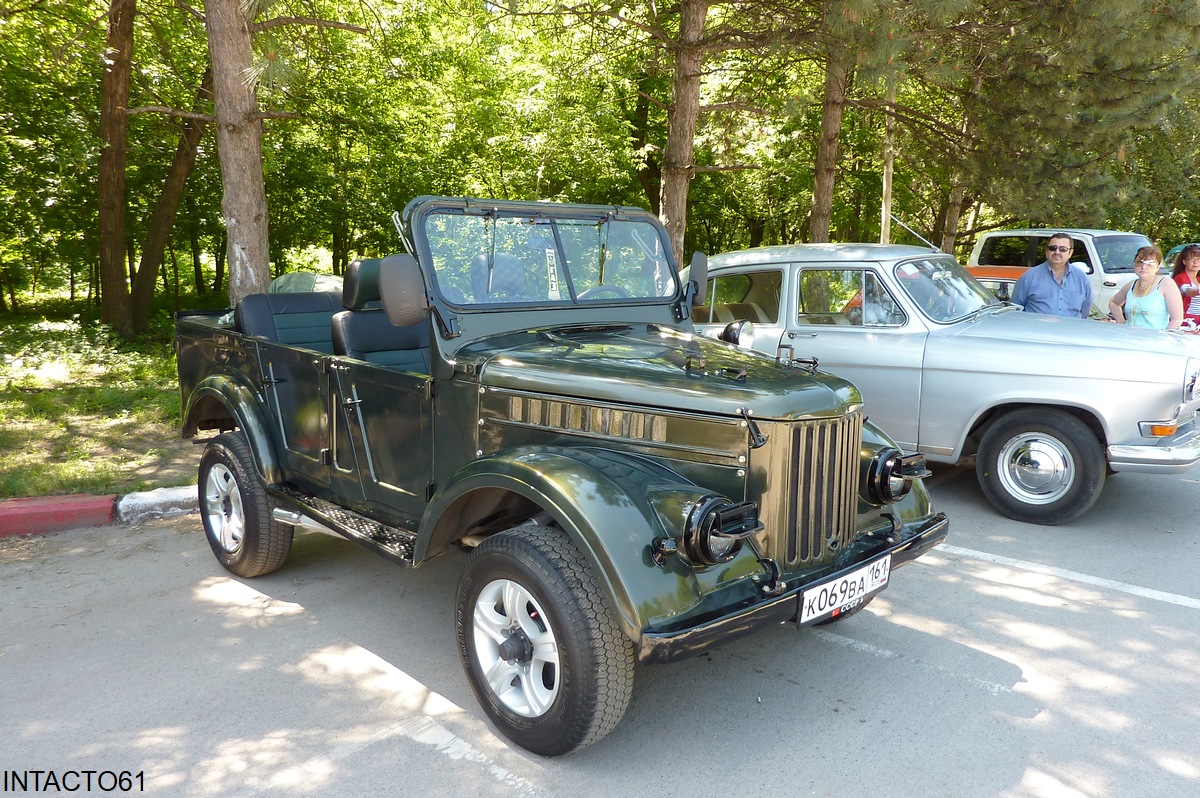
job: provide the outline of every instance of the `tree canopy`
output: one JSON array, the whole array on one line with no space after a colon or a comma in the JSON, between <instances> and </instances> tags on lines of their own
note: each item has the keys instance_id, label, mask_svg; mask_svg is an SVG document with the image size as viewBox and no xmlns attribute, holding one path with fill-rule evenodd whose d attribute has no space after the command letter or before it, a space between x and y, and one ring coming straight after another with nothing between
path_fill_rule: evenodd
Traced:
<instances>
[{"instance_id":1,"label":"tree canopy","mask_svg":"<svg viewBox=\"0 0 1200 798\"><path fill-rule=\"evenodd\" d=\"M666 5L580 0L510 0L506 2L331 0L212 0L197 6L182 0L9 0L0 13L0 310L40 290L68 288L93 304L129 297L106 321L145 317L150 299L183 292L224 295L246 276L229 237L234 219L262 212L264 253L247 255L275 274L305 265L340 273L350 259L397 250L389 214L422 193L633 204L661 213L684 252L809 240L878 240L885 142L896 152L892 212L944 248L963 248L984 228L1014 225L1115 227L1143 232L1167 245L1200 238L1198 115L1200 111L1200 4L1191 0L744 0L684 0ZM110 19L133 8L127 98L104 112L116 67ZM210 55L242 24L244 63L206 89L210 66L233 63ZM262 171L262 195L231 211L230 178ZM261 129L261 143L229 143L226 134L248 120ZM105 203L122 143L120 218ZM221 159L246 146L260 157L222 175ZM222 117L222 93L244 92L241 119ZM213 27L229 11L243 16Z\"/></svg>"}]
</instances>

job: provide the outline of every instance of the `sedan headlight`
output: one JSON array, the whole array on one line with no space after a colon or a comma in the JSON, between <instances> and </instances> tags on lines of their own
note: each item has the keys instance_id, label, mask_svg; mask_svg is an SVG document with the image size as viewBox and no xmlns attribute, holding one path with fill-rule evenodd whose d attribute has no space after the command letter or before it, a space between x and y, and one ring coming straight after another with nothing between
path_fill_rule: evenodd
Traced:
<instances>
[{"instance_id":1,"label":"sedan headlight","mask_svg":"<svg viewBox=\"0 0 1200 798\"><path fill-rule=\"evenodd\" d=\"M1184 391L1184 402L1189 402L1200 399L1200 360L1190 359L1189 358L1185 374Z\"/></svg>"},{"instance_id":2,"label":"sedan headlight","mask_svg":"<svg viewBox=\"0 0 1200 798\"><path fill-rule=\"evenodd\" d=\"M873 504L880 505L898 502L910 492L914 480L930 476L931 472L926 467L924 456L918 453L903 453L893 448L887 447L879 451L872 460L867 472L865 490L866 496Z\"/></svg>"}]
</instances>

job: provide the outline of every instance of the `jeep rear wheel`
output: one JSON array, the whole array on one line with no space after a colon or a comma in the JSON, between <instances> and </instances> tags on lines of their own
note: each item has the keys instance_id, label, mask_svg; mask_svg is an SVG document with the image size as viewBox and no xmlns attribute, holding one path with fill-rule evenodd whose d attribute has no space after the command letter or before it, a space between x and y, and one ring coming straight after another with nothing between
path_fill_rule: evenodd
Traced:
<instances>
[{"instance_id":1,"label":"jeep rear wheel","mask_svg":"<svg viewBox=\"0 0 1200 798\"><path fill-rule=\"evenodd\" d=\"M632 692L634 665L633 647L608 610L591 569L579 550L563 534L546 527L530 525L492 536L474 550L460 580L456 600L456 630L460 657L473 691L488 716L504 735L532 752L548 756L566 754L596 742L611 731L625 714Z\"/></svg>"},{"instance_id":2,"label":"jeep rear wheel","mask_svg":"<svg viewBox=\"0 0 1200 798\"><path fill-rule=\"evenodd\" d=\"M252 455L244 437L239 433L224 433L208 443L201 458L198 477L199 503L204 528L212 550L223 567L239 576L254 577L275 571L282 566L289 552L293 536L293 528L273 519L274 502L267 494L257 475Z\"/></svg>"},{"instance_id":3,"label":"jeep rear wheel","mask_svg":"<svg viewBox=\"0 0 1200 798\"><path fill-rule=\"evenodd\" d=\"M1028 408L1009 413L992 424L981 440L976 466L978 481L986 497L1000 512L1019 521L1051 525L1064 523L1078 517L1095 503L1104 484L1107 465L1101 443L1091 429L1077 417L1058 409Z\"/></svg>"}]
</instances>

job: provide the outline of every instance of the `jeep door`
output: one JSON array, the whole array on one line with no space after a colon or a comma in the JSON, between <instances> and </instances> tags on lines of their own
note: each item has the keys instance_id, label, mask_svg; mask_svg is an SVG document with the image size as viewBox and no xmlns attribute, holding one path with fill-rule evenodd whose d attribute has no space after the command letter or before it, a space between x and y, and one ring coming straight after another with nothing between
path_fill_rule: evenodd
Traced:
<instances>
[{"instance_id":1,"label":"jeep door","mask_svg":"<svg viewBox=\"0 0 1200 798\"><path fill-rule=\"evenodd\" d=\"M264 393L275 421L286 480L309 490L317 490L329 483L328 451L329 444L328 407L328 384L324 367L326 356L317 351L258 339L256 343Z\"/></svg>"},{"instance_id":2,"label":"jeep door","mask_svg":"<svg viewBox=\"0 0 1200 798\"><path fill-rule=\"evenodd\" d=\"M432 426L431 421L431 378L427 375L340 357L335 359L332 368L336 384L336 400L333 466L336 492L346 505L402 525L419 520L425 508L427 487L431 481Z\"/></svg>"}]
</instances>

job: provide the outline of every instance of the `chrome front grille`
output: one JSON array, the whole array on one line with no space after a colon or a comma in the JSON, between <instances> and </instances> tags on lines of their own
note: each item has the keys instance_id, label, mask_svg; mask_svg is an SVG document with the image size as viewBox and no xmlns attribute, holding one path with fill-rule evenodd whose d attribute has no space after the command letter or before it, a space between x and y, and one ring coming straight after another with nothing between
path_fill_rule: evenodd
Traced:
<instances>
[{"instance_id":1,"label":"chrome front grille","mask_svg":"<svg viewBox=\"0 0 1200 798\"><path fill-rule=\"evenodd\" d=\"M785 569L808 566L830 559L854 539L857 506L860 452L864 417L861 409L844 417L797 423L791 426L790 447L785 459L788 475L785 481L786 504L781 513L778 538L771 547L776 558Z\"/></svg>"}]
</instances>

